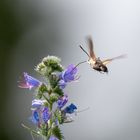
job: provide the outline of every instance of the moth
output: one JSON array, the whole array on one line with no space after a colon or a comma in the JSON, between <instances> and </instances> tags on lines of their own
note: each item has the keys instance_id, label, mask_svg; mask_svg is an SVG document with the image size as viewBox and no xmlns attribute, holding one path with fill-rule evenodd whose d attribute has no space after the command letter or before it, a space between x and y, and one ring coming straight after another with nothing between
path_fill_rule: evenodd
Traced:
<instances>
[{"instance_id":1,"label":"moth","mask_svg":"<svg viewBox=\"0 0 140 140\"><path fill-rule=\"evenodd\" d=\"M107 64L108 64L114 60L124 58L126 57L126 54L119 55L119 56L108 59L102 60L101 61L100 57L96 57L94 50L94 47L93 42L91 38L92 37L87 37L88 47L89 49L89 53L85 50L84 49L80 44L80 48L86 53L89 58L87 61L87 62L91 67L92 68L97 71L99 72L108 73L108 71Z\"/></svg>"}]
</instances>

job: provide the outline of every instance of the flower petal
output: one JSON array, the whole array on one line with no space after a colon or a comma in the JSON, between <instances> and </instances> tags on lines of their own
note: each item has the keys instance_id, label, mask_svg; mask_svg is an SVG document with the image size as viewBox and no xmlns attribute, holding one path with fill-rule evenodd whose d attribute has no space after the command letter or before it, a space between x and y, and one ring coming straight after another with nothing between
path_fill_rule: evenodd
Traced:
<instances>
[{"instance_id":1,"label":"flower petal","mask_svg":"<svg viewBox=\"0 0 140 140\"><path fill-rule=\"evenodd\" d=\"M30 89L34 87L38 87L41 83L40 81L32 77L26 73L24 71L23 76L21 81L19 81L19 87L22 88L26 88Z\"/></svg>"},{"instance_id":2,"label":"flower petal","mask_svg":"<svg viewBox=\"0 0 140 140\"><path fill-rule=\"evenodd\" d=\"M75 75L77 72L77 68L72 64L71 64L61 73L60 78L60 79L64 80L66 82L70 82L74 80L75 80Z\"/></svg>"},{"instance_id":3,"label":"flower petal","mask_svg":"<svg viewBox=\"0 0 140 140\"><path fill-rule=\"evenodd\" d=\"M32 101L32 107L35 108L39 108L44 104L45 100L35 99Z\"/></svg>"},{"instance_id":4,"label":"flower petal","mask_svg":"<svg viewBox=\"0 0 140 140\"><path fill-rule=\"evenodd\" d=\"M51 114L50 116L49 109L46 107L45 107L42 112L42 118L45 123L47 123L50 118Z\"/></svg>"},{"instance_id":5,"label":"flower petal","mask_svg":"<svg viewBox=\"0 0 140 140\"><path fill-rule=\"evenodd\" d=\"M61 89L64 89L66 86L66 82L64 80L60 80L58 84Z\"/></svg>"},{"instance_id":6,"label":"flower petal","mask_svg":"<svg viewBox=\"0 0 140 140\"><path fill-rule=\"evenodd\" d=\"M66 113L70 114L74 113L77 108L74 104L71 104L65 108L64 111Z\"/></svg>"},{"instance_id":7,"label":"flower petal","mask_svg":"<svg viewBox=\"0 0 140 140\"><path fill-rule=\"evenodd\" d=\"M62 109L61 108L68 102L68 96L66 95L62 96L64 97L59 98L58 102L57 100L58 108Z\"/></svg>"},{"instance_id":8,"label":"flower petal","mask_svg":"<svg viewBox=\"0 0 140 140\"><path fill-rule=\"evenodd\" d=\"M56 137L52 136L48 139L51 140L58 140Z\"/></svg>"},{"instance_id":9,"label":"flower petal","mask_svg":"<svg viewBox=\"0 0 140 140\"><path fill-rule=\"evenodd\" d=\"M34 112L33 110L32 118L32 122L36 124L38 124L40 120L39 118L39 114L37 110L35 110Z\"/></svg>"}]
</instances>

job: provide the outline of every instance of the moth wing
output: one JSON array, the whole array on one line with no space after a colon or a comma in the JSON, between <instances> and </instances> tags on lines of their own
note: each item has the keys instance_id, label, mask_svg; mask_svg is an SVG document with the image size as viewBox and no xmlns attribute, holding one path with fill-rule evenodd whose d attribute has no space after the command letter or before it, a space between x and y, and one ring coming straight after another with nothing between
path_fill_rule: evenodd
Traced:
<instances>
[{"instance_id":1,"label":"moth wing","mask_svg":"<svg viewBox=\"0 0 140 140\"><path fill-rule=\"evenodd\" d=\"M93 42L91 38L92 37L87 37L88 44L89 52L90 57L94 60L96 60L96 56L94 52L94 47Z\"/></svg>"},{"instance_id":2,"label":"moth wing","mask_svg":"<svg viewBox=\"0 0 140 140\"><path fill-rule=\"evenodd\" d=\"M106 59L101 62L105 65L106 65L113 61L114 60L119 59L126 58L127 55L125 54L121 55L110 59Z\"/></svg>"}]
</instances>

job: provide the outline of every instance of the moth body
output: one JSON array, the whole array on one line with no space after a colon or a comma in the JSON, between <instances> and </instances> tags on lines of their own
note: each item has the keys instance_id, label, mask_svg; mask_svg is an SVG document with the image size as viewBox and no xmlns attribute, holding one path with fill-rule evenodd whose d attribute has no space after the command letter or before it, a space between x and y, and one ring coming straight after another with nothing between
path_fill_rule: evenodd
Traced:
<instances>
[{"instance_id":1,"label":"moth body","mask_svg":"<svg viewBox=\"0 0 140 140\"><path fill-rule=\"evenodd\" d=\"M89 53L88 53L84 50L82 46L79 47L86 53L89 58L87 62L91 67L92 68L97 71L101 72L108 73L108 69L106 65L110 63L111 62L113 61L111 60L121 59L119 58L123 58L127 55L122 55L109 59L101 60L99 57L97 58L94 52L92 39L89 37L87 39L88 43Z\"/></svg>"}]
</instances>

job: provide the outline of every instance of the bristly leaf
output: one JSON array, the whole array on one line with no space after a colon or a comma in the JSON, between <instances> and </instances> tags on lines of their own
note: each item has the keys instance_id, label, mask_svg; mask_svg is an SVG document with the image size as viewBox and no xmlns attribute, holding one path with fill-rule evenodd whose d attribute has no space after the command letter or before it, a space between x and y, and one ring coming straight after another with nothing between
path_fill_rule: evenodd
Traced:
<instances>
[{"instance_id":1,"label":"bristly leaf","mask_svg":"<svg viewBox=\"0 0 140 140\"><path fill-rule=\"evenodd\" d=\"M57 126L53 128L52 133L54 136L60 140L63 140L64 138L64 137L59 127Z\"/></svg>"},{"instance_id":2,"label":"bristly leaf","mask_svg":"<svg viewBox=\"0 0 140 140\"><path fill-rule=\"evenodd\" d=\"M32 133L34 133L36 135L40 136L40 134L36 131L27 126L23 124L21 124L22 126L23 127L28 130Z\"/></svg>"},{"instance_id":3,"label":"bristly leaf","mask_svg":"<svg viewBox=\"0 0 140 140\"><path fill-rule=\"evenodd\" d=\"M43 95L43 93L48 92L48 89L46 85L44 84L43 84L38 88L38 92L36 96L37 96L37 98L41 99Z\"/></svg>"},{"instance_id":4,"label":"bristly leaf","mask_svg":"<svg viewBox=\"0 0 140 140\"><path fill-rule=\"evenodd\" d=\"M48 134L48 128L46 124L41 124L40 128L41 126L41 129L39 129L41 134L45 136L49 135Z\"/></svg>"},{"instance_id":5,"label":"bristly leaf","mask_svg":"<svg viewBox=\"0 0 140 140\"><path fill-rule=\"evenodd\" d=\"M54 93L60 95L58 96L63 96L64 94L63 90L59 88L61 87L57 86L53 89L53 91Z\"/></svg>"},{"instance_id":6,"label":"bristly leaf","mask_svg":"<svg viewBox=\"0 0 140 140\"><path fill-rule=\"evenodd\" d=\"M53 73L55 71L62 72L63 70L63 68L61 64L57 64L59 65L54 65L52 66L53 70Z\"/></svg>"},{"instance_id":7,"label":"bristly leaf","mask_svg":"<svg viewBox=\"0 0 140 140\"><path fill-rule=\"evenodd\" d=\"M49 75L48 79L49 77L49 82L52 88L55 88L57 86L58 82L58 76L54 73L53 73L50 75Z\"/></svg>"},{"instance_id":8,"label":"bristly leaf","mask_svg":"<svg viewBox=\"0 0 140 140\"><path fill-rule=\"evenodd\" d=\"M49 101L50 99L50 103L52 103L52 104L58 100L59 96L55 94L51 94L50 97Z\"/></svg>"},{"instance_id":9,"label":"bristly leaf","mask_svg":"<svg viewBox=\"0 0 140 140\"><path fill-rule=\"evenodd\" d=\"M39 89L42 93L47 92L48 92L47 86L44 84L42 84L39 88Z\"/></svg>"},{"instance_id":10,"label":"bristly leaf","mask_svg":"<svg viewBox=\"0 0 140 140\"><path fill-rule=\"evenodd\" d=\"M63 118L61 112L62 111L56 110L55 115L56 119L58 119L59 124L62 124L63 122Z\"/></svg>"}]
</instances>

